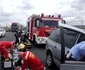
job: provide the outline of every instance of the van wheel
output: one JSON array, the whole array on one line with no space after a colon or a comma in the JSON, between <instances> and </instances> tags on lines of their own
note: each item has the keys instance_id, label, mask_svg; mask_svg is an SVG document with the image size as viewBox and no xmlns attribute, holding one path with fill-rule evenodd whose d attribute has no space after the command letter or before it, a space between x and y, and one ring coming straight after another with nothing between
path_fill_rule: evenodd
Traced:
<instances>
[{"instance_id":1,"label":"van wheel","mask_svg":"<svg viewBox=\"0 0 85 70\"><path fill-rule=\"evenodd\" d=\"M46 65L50 68L52 68L54 64L53 57L51 53L47 53L46 58Z\"/></svg>"}]
</instances>

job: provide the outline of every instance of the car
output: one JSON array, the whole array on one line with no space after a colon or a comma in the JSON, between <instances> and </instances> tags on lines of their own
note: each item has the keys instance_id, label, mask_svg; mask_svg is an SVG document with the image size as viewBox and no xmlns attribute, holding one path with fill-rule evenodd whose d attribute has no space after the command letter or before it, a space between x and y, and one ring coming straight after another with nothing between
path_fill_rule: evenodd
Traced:
<instances>
[{"instance_id":1,"label":"car","mask_svg":"<svg viewBox=\"0 0 85 70\"><path fill-rule=\"evenodd\" d=\"M6 34L6 30L4 28L0 28L0 37L4 37Z\"/></svg>"},{"instance_id":2,"label":"car","mask_svg":"<svg viewBox=\"0 0 85 70\"><path fill-rule=\"evenodd\" d=\"M66 61L65 60L65 55L68 51L70 49L76 44L82 41L85 41L85 31L79 28L75 27L71 25L65 24L59 24L59 26L56 30L52 32L48 38L46 45L46 65L50 68L51 68L55 65L54 64L58 67L60 68L61 66L62 60ZM84 66L85 68L85 64L84 62ZM67 64L69 67L70 65ZM67 69L62 69L65 70ZM79 68L78 66L77 68ZM68 68L67 70L69 70ZM72 70L71 68L70 70ZM72 66L72 63L71 65Z\"/></svg>"}]
</instances>

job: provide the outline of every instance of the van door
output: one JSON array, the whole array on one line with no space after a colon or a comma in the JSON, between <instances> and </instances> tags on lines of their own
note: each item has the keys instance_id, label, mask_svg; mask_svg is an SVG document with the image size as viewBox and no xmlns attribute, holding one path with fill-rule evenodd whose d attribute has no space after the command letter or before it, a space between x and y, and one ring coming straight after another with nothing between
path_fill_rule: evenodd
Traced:
<instances>
[{"instance_id":1,"label":"van door","mask_svg":"<svg viewBox=\"0 0 85 70\"><path fill-rule=\"evenodd\" d=\"M79 38L79 36L82 37L80 36L81 33L78 33L78 32L72 30L70 30L70 32L68 31L68 29L63 29L64 31L63 37L65 37L63 38L64 40L63 40L63 43L61 44L62 46L61 48L62 50L61 50L61 58L63 58L63 56L65 57L65 53L62 54L62 51L66 51L65 47L69 48L70 49L72 46L75 45L75 43L77 43L78 40ZM63 62L61 62L61 64L60 64L60 70L85 70L85 62L84 61L73 61L73 60L65 60L65 59L63 59ZM66 30L66 33L65 30ZM62 47L64 47L62 48ZM66 40L65 39L66 39ZM63 45L64 44L64 45ZM64 49L63 49L64 48Z\"/></svg>"}]
</instances>

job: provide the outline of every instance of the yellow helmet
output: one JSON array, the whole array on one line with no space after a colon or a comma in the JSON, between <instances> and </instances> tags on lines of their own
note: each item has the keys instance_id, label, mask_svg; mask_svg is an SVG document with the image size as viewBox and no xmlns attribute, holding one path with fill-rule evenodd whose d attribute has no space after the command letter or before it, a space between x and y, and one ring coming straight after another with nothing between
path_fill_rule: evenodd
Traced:
<instances>
[{"instance_id":1,"label":"yellow helmet","mask_svg":"<svg viewBox=\"0 0 85 70\"><path fill-rule=\"evenodd\" d=\"M18 50L23 49L25 46L22 42L18 47Z\"/></svg>"}]
</instances>

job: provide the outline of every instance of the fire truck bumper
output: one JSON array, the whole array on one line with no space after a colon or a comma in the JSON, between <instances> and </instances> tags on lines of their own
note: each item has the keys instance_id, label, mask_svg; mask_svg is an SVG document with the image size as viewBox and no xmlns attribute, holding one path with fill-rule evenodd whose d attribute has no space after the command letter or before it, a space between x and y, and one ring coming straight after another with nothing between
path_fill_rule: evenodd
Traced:
<instances>
[{"instance_id":1,"label":"fire truck bumper","mask_svg":"<svg viewBox=\"0 0 85 70\"><path fill-rule=\"evenodd\" d=\"M46 37L38 37L37 42L37 44L46 44L48 38Z\"/></svg>"}]
</instances>

